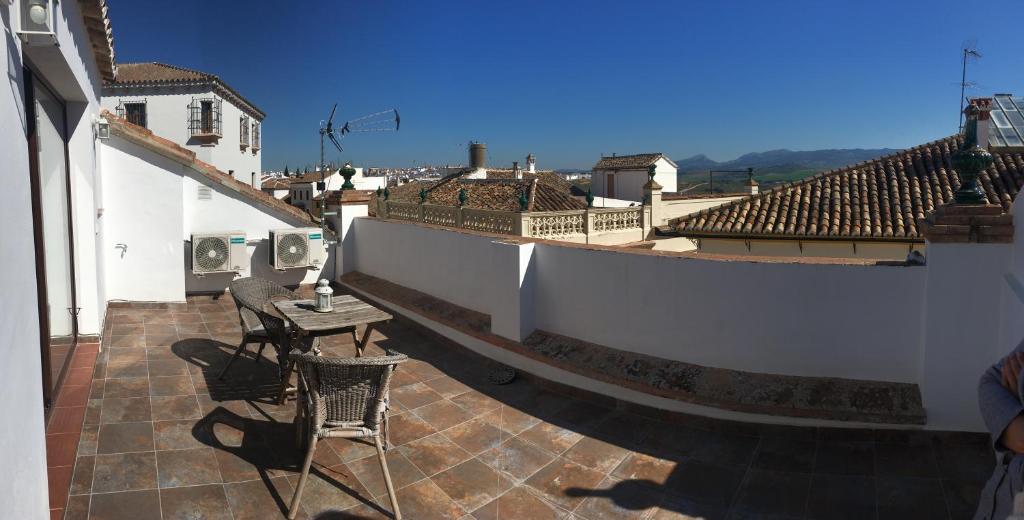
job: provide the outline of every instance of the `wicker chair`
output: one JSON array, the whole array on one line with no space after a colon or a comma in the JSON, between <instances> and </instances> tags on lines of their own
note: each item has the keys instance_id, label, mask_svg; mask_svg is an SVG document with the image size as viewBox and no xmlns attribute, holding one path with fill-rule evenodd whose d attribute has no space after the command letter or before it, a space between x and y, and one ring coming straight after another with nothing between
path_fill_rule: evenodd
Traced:
<instances>
[{"instance_id":1,"label":"wicker chair","mask_svg":"<svg viewBox=\"0 0 1024 520\"><path fill-rule=\"evenodd\" d=\"M230 360L218 375L218 379L223 379L230 367L245 350L248 345L254 343L259 343L259 348L253 362L259 362L266 345L271 340L257 315L241 303L235 294L244 291L242 285L236 285L240 280L231 282L230 292L238 310L243 338Z\"/></svg>"},{"instance_id":2,"label":"wicker chair","mask_svg":"<svg viewBox=\"0 0 1024 520\"><path fill-rule=\"evenodd\" d=\"M295 422L298 441L308 443L300 477L289 508L288 519L295 519L318 439L331 437L348 438L373 438L395 518L400 519L401 515L384 454L387 428L387 397L390 380L397 365L409 359L404 355L398 354L376 357L344 358L332 358L296 353L290 356L299 373L299 395Z\"/></svg>"},{"instance_id":3,"label":"wicker chair","mask_svg":"<svg viewBox=\"0 0 1024 520\"><path fill-rule=\"evenodd\" d=\"M292 370L288 355L294 347L304 351L316 350L320 341L316 338L304 337L297 345L293 341L291 331L284 317L273 307L272 302L279 299L295 300L301 298L298 294L274 283L260 278L249 277L233 281L230 286L232 296L243 309L254 314L262 326L267 339L274 347L278 358L282 387L277 401L282 404L286 397Z\"/></svg>"}]
</instances>

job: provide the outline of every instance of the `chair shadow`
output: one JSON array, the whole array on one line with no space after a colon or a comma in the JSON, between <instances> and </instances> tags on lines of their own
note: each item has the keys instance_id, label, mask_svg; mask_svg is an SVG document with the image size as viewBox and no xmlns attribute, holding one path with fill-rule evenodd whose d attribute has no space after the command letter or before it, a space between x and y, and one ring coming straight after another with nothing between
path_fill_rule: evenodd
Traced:
<instances>
[{"instance_id":1,"label":"chair shadow","mask_svg":"<svg viewBox=\"0 0 1024 520\"><path fill-rule=\"evenodd\" d=\"M236 457L256 468L259 478L265 485L282 513L286 515L292 496L281 497L271 479L296 475L301 469L303 454L296 445L295 429L293 423L258 419L240 415L222 406L218 406L194 424L192 430L193 437L203 444ZM365 497L329 476L314 463L310 473L386 516L391 513L381 507L370 497ZM324 512L311 517L319 519L354 519L360 516L339 512Z\"/></svg>"},{"instance_id":2,"label":"chair shadow","mask_svg":"<svg viewBox=\"0 0 1024 520\"><path fill-rule=\"evenodd\" d=\"M231 345L211 339L192 338L176 341L171 348L173 353L187 362L200 368L206 388L212 399L216 401L230 401L235 400L272 402L280 388L279 372L277 363L265 357L257 359L255 355L258 345L248 345L246 353L236 359L222 380L218 377L231 358L237 345Z\"/></svg>"}]
</instances>

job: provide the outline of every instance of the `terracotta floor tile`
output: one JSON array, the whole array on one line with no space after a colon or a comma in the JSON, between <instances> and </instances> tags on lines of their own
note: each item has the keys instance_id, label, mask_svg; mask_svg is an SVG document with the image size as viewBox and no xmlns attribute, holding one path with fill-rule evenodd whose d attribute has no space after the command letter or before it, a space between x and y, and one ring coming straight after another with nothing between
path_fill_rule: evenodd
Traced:
<instances>
[{"instance_id":1,"label":"terracotta floor tile","mask_svg":"<svg viewBox=\"0 0 1024 520\"><path fill-rule=\"evenodd\" d=\"M106 343L106 347L125 348L142 348L145 346L144 337L141 333L136 335L120 335L122 336L113 335L109 336Z\"/></svg>"},{"instance_id":2,"label":"terracotta floor tile","mask_svg":"<svg viewBox=\"0 0 1024 520\"><path fill-rule=\"evenodd\" d=\"M157 488L157 480L156 457L154 452L139 452L107 455L96 455L95 460L92 489L93 493L107 493L111 492L150 489Z\"/></svg>"},{"instance_id":3,"label":"terracotta floor tile","mask_svg":"<svg viewBox=\"0 0 1024 520\"><path fill-rule=\"evenodd\" d=\"M580 505L574 510L574 514L589 520L613 520L617 519L632 520L638 520L650 517L662 502L664 494L652 488L631 480L620 481L611 477L607 477L593 489L577 488L570 488L566 492L569 496L581 495L586 497Z\"/></svg>"},{"instance_id":4,"label":"terracotta floor tile","mask_svg":"<svg viewBox=\"0 0 1024 520\"><path fill-rule=\"evenodd\" d=\"M406 408L412 410L431 403L438 400L442 399L441 395L434 391L429 387L422 383L414 384L391 389L390 398Z\"/></svg>"},{"instance_id":5,"label":"terracotta floor tile","mask_svg":"<svg viewBox=\"0 0 1024 520\"><path fill-rule=\"evenodd\" d=\"M602 473L608 473L622 462L631 451L610 443L588 437L585 437L563 454L566 459L596 470Z\"/></svg>"},{"instance_id":6,"label":"terracotta floor tile","mask_svg":"<svg viewBox=\"0 0 1024 520\"><path fill-rule=\"evenodd\" d=\"M161 513L159 491L152 490L123 492L92 495L89 516L89 520L136 520L144 518L160 518Z\"/></svg>"},{"instance_id":7,"label":"terracotta floor tile","mask_svg":"<svg viewBox=\"0 0 1024 520\"><path fill-rule=\"evenodd\" d=\"M282 477L271 478L269 484L262 480L256 480L223 485L233 517L236 520L278 520L284 517L293 493L293 489L286 478ZM306 514L300 513L297 518L306 518Z\"/></svg>"},{"instance_id":8,"label":"terracotta floor tile","mask_svg":"<svg viewBox=\"0 0 1024 520\"><path fill-rule=\"evenodd\" d=\"M47 467L49 503L51 507L63 509L65 505L73 473L73 466Z\"/></svg>"},{"instance_id":9,"label":"terracotta floor tile","mask_svg":"<svg viewBox=\"0 0 1024 520\"><path fill-rule=\"evenodd\" d=\"M664 486L675 469L677 463L673 461L668 461L641 453L631 453L610 473L614 477L621 480L638 480L648 482L653 486Z\"/></svg>"},{"instance_id":10,"label":"terracotta floor tile","mask_svg":"<svg viewBox=\"0 0 1024 520\"><path fill-rule=\"evenodd\" d=\"M138 398L145 397L149 397L149 384L148 377L141 377L137 378L124 378L103 380L104 390L103 398L127 398L134 397Z\"/></svg>"},{"instance_id":11,"label":"terracotta floor tile","mask_svg":"<svg viewBox=\"0 0 1024 520\"><path fill-rule=\"evenodd\" d=\"M540 422L519 434L519 437L539 447L555 454L562 454L582 439L583 435L568 429L546 422Z\"/></svg>"},{"instance_id":12,"label":"terracotta floor tile","mask_svg":"<svg viewBox=\"0 0 1024 520\"><path fill-rule=\"evenodd\" d=\"M482 419L475 419L443 431L443 434L464 449L475 455L491 449L498 445L511 436Z\"/></svg>"},{"instance_id":13,"label":"terracotta floor tile","mask_svg":"<svg viewBox=\"0 0 1024 520\"><path fill-rule=\"evenodd\" d=\"M70 492L71 495L79 495L91 493L95 461L95 457L90 455L81 456L76 459L71 483Z\"/></svg>"},{"instance_id":14,"label":"terracotta floor tile","mask_svg":"<svg viewBox=\"0 0 1024 520\"><path fill-rule=\"evenodd\" d=\"M496 499L474 511L472 516L479 520L528 519L533 520L555 520L567 518L568 512L541 498L540 493L525 486L517 486Z\"/></svg>"},{"instance_id":15,"label":"terracotta floor tile","mask_svg":"<svg viewBox=\"0 0 1024 520\"><path fill-rule=\"evenodd\" d=\"M387 492L378 458L376 455L345 464L372 495L378 496ZM424 474L403 455L396 450L389 450L386 455L390 475L395 488L399 489L426 478Z\"/></svg>"},{"instance_id":16,"label":"terracotta floor tile","mask_svg":"<svg viewBox=\"0 0 1024 520\"><path fill-rule=\"evenodd\" d=\"M314 468L310 472L300 504L302 508L309 516L316 518L330 512L337 512L345 510L367 501L372 501L372 497L362 484L346 465L338 465L331 468ZM287 477L293 488L297 486L299 474ZM285 502L290 504L291 496Z\"/></svg>"},{"instance_id":17,"label":"terracotta floor tile","mask_svg":"<svg viewBox=\"0 0 1024 520\"><path fill-rule=\"evenodd\" d=\"M502 402L476 390L471 390L450 399L471 413L478 416L497 409L503 406Z\"/></svg>"},{"instance_id":18,"label":"terracotta floor tile","mask_svg":"<svg viewBox=\"0 0 1024 520\"><path fill-rule=\"evenodd\" d=\"M209 448L162 451L156 453L157 461L159 488L166 488L217 483L221 483L221 476L214 450Z\"/></svg>"},{"instance_id":19,"label":"terracotta floor tile","mask_svg":"<svg viewBox=\"0 0 1024 520\"><path fill-rule=\"evenodd\" d=\"M473 390L472 388L453 378L449 377L442 377L429 380L425 382L427 386L447 399L449 399Z\"/></svg>"},{"instance_id":20,"label":"terracotta floor tile","mask_svg":"<svg viewBox=\"0 0 1024 520\"><path fill-rule=\"evenodd\" d=\"M129 422L143 422L151 420L151 409L150 400L147 396L143 398L107 398L103 399L101 405L100 424L122 423Z\"/></svg>"},{"instance_id":21,"label":"terracotta floor tile","mask_svg":"<svg viewBox=\"0 0 1024 520\"><path fill-rule=\"evenodd\" d=\"M476 458L473 458L433 476L431 480L466 511L473 511L501 495L513 485L511 481L501 475L496 471Z\"/></svg>"},{"instance_id":22,"label":"terracotta floor tile","mask_svg":"<svg viewBox=\"0 0 1024 520\"><path fill-rule=\"evenodd\" d=\"M479 455L480 460L493 468L519 482L529 477L535 472L549 463L554 459L554 455L520 439L513 437L502 444Z\"/></svg>"},{"instance_id":23,"label":"terracotta floor tile","mask_svg":"<svg viewBox=\"0 0 1024 520\"><path fill-rule=\"evenodd\" d=\"M81 495L77 496L70 496L65 507L63 520L88 520L89 510L91 499L91 495Z\"/></svg>"},{"instance_id":24,"label":"terracotta floor tile","mask_svg":"<svg viewBox=\"0 0 1024 520\"><path fill-rule=\"evenodd\" d=\"M539 419L515 408L503 405L500 409L494 410L483 415L482 419L489 422L511 434L516 435L539 423Z\"/></svg>"},{"instance_id":25,"label":"terracotta floor tile","mask_svg":"<svg viewBox=\"0 0 1024 520\"><path fill-rule=\"evenodd\" d=\"M46 447L47 467L67 466L73 464L80 439L80 433L62 433L58 434L46 434Z\"/></svg>"},{"instance_id":26,"label":"terracotta floor tile","mask_svg":"<svg viewBox=\"0 0 1024 520\"><path fill-rule=\"evenodd\" d=\"M56 407L85 406L88 400L91 386L88 384L83 385L66 385L62 387L60 394L55 403Z\"/></svg>"},{"instance_id":27,"label":"terracotta floor tile","mask_svg":"<svg viewBox=\"0 0 1024 520\"><path fill-rule=\"evenodd\" d=\"M187 396L163 396L151 398L152 406L152 419L156 421L194 419L200 419L202 416L198 401L192 394Z\"/></svg>"},{"instance_id":28,"label":"terracotta floor tile","mask_svg":"<svg viewBox=\"0 0 1024 520\"><path fill-rule=\"evenodd\" d=\"M413 413L428 423L434 428L439 431L444 430L472 419L473 415L450 401L442 399L416 409Z\"/></svg>"},{"instance_id":29,"label":"terracotta floor tile","mask_svg":"<svg viewBox=\"0 0 1024 520\"><path fill-rule=\"evenodd\" d=\"M467 512L443 492L435 483L427 478L403 489L397 493L399 506L404 518L419 519L436 519L441 520L462 518ZM386 498L383 499L387 505Z\"/></svg>"},{"instance_id":30,"label":"terracotta floor tile","mask_svg":"<svg viewBox=\"0 0 1024 520\"><path fill-rule=\"evenodd\" d=\"M399 446L434 433L438 431L427 422L412 413L409 412L389 418L389 430L390 442L395 446Z\"/></svg>"},{"instance_id":31,"label":"terracotta floor tile","mask_svg":"<svg viewBox=\"0 0 1024 520\"><path fill-rule=\"evenodd\" d=\"M115 378L127 378L148 377L148 366L145 359L135 361L117 362L108 362L106 369L106 378L110 379Z\"/></svg>"},{"instance_id":32,"label":"terracotta floor tile","mask_svg":"<svg viewBox=\"0 0 1024 520\"><path fill-rule=\"evenodd\" d=\"M78 445L78 455L93 455L97 452L99 425L84 425Z\"/></svg>"},{"instance_id":33,"label":"terracotta floor tile","mask_svg":"<svg viewBox=\"0 0 1024 520\"><path fill-rule=\"evenodd\" d=\"M162 518L166 520L201 518L205 520L233 520L223 485L203 485L189 487L164 489L160 491Z\"/></svg>"},{"instance_id":34,"label":"terracotta floor tile","mask_svg":"<svg viewBox=\"0 0 1024 520\"><path fill-rule=\"evenodd\" d=\"M473 455L461 448L442 434L437 433L403 445L398 450L426 475L430 476L470 459Z\"/></svg>"},{"instance_id":35,"label":"terracotta floor tile","mask_svg":"<svg viewBox=\"0 0 1024 520\"><path fill-rule=\"evenodd\" d=\"M376 449L370 440L366 439L357 439L329 438L324 440L333 450L338 455L341 462L345 463L364 458L376 454Z\"/></svg>"},{"instance_id":36,"label":"terracotta floor tile","mask_svg":"<svg viewBox=\"0 0 1024 520\"><path fill-rule=\"evenodd\" d=\"M86 410L86 406L78 406L74 407L53 407L46 431L48 434L55 433L76 433L80 432L85 418Z\"/></svg>"},{"instance_id":37,"label":"terracotta floor tile","mask_svg":"<svg viewBox=\"0 0 1024 520\"><path fill-rule=\"evenodd\" d=\"M601 473L560 458L553 461L526 480L525 484L542 493L545 498L567 509L572 510L578 506L587 496L578 490L594 490L604 477Z\"/></svg>"},{"instance_id":38,"label":"terracotta floor tile","mask_svg":"<svg viewBox=\"0 0 1024 520\"><path fill-rule=\"evenodd\" d=\"M183 376L150 377L150 396L156 396L195 395L190 376L187 375Z\"/></svg>"},{"instance_id":39,"label":"terracotta floor tile","mask_svg":"<svg viewBox=\"0 0 1024 520\"><path fill-rule=\"evenodd\" d=\"M136 423L121 423L101 425L99 429L97 453L102 454L149 451L154 450L153 437L153 425L149 422L138 422Z\"/></svg>"}]
</instances>

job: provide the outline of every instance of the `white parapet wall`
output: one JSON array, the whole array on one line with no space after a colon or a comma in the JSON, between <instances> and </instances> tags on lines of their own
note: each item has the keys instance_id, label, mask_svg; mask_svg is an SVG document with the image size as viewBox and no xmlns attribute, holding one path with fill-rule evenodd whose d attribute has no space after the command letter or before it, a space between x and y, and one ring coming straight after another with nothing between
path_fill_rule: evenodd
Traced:
<instances>
[{"instance_id":1,"label":"white parapet wall","mask_svg":"<svg viewBox=\"0 0 1024 520\"><path fill-rule=\"evenodd\" d=\"M921 385L929 418L927 428L982 430L974 389L982 370L1018 342L1023 331L1018 316L1006 316L1006 307L1024 308L1024 289L1013 285L1024 277L1021 257L1005 269L1010 246L986 246L986 263L993 272L976 288L992 298L971 314L951 292L966 291L973 278L956 273L962 258L950 266L931 250L928 267L849 262L711 260L671 254L499 237L409 223L356 217L351 228L355 241L348 267L492 316L492 332L519 341L536 328L616 348L713 367L761 373L912 383ZM972 334L985 344L984 349L966 339ZM967 323L957 324L955 312L963 312Z\"/></svg>"}]
</instances>

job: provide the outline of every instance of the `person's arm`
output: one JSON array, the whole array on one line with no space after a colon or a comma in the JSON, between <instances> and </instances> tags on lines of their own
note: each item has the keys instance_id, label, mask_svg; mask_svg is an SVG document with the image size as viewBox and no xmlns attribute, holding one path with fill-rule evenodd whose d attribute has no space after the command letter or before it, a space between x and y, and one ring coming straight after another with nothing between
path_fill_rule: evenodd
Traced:
<instances>
[{"instance_id":1,"label":"person's arm","mask_svg":"<svg viewBox=\"0 0 1024 520\"><path fill-rule=\"evenodd\" d=\"M1023 341L1015 351L985 372L979 382L979 404L983 419L990 432L994 449L1001 455L1007 451L1024 454L1024 407L1019 396L1021 385L1021 378L1024 374L1024 357L1022 357Z\"/></svg>"}]
</instances>

